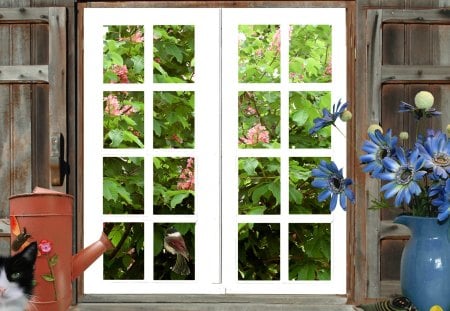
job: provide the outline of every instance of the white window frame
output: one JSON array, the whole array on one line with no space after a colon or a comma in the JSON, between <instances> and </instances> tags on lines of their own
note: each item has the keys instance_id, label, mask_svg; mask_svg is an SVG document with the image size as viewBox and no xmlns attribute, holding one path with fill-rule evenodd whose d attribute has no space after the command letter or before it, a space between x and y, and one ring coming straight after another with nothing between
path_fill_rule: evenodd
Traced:
<instances>
[{"instance_id":1,"label":"white window frame","mask_svg":"<svg viewBox=\"0 0 450 311\"><path fill-rule=\"evenodd\" d=\"M345 138L332 128L332 147L328 149L290 149L286 146L276 150L263 150L239 149L237 143L237 91L242 90L276 90L281 92L282 143L288 141L288 99L290 91L331 91L333 103L346 98L346 42L345 9L322 8L318 9L186 9L174 8L166 9L86 8L84 12L84 201L84 244L88 245L99 238L103 222L145 222L145 257L146 267L144 280L115 281L102 279L103 262L100 258L84 274L84 294L236 293L344 294L346 290L346 215L339 207L330 215L289 215L287 184L281 187L281 214L256 216L238 215L237 184L237 158L244 156L280 157L281 161L281 178L287 180L289 157L315 156L330 156L345 172ZM332 24L332 43L333 81L329 83L316 83L294 84L282 79L277 86L269 83L245 85L237 83L237 31L237 23L248 24L280 24L282 33L281 56L287 58L287 24ZM103 84L103 27L109 25L145 25L145 38L152 38L152 25L172 25L195 25L195 83L177 84L153 83L152 70L153 51L150 40L145 41L145 82L141 84ZM280 222L281 280L249 282L237 280L237 222ZM152 157L186 157L195 156L196 191L195 189L195 215L152 215L153 190L148 180L152 180ZM331 281L291 281L287 280L288 256L288 223L331 223ZM195 281L153 281L153 223L195 222L196 270ZM153 149L152 104L152 91L195 91L195 149ZM145 211L143 215L103 215L103 156L145 157ZM145 91L145 149L103 149L103 107L97 103L103 102L103 91ZM287 61L281 64L281 72L288 72ZM345 126L338 122L339 129L345 134Z\"/></svg>"}]
</instances>

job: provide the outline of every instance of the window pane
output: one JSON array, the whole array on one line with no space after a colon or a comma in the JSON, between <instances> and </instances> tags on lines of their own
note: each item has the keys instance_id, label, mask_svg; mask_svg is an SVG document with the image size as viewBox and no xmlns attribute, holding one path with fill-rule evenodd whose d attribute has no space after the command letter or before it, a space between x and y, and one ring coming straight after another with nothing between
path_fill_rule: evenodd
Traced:
<instances>
[{"instance_id":1,"label":"window pane","mask_svg":"<svg viewBox=\"0 0 450 311\"><path fill-rule=\"evenodd\" d=\"M195 79L194 74L194 55L195 47L194 26L190 25L159 25L153 27L153 50L154 56L153 60L154 74L153 79L155 83L193 83Z\"/></svg>"},{"instance_id":2,"label":"window pane","mask_svg":"<svg viewBox=\"0 0 450 311\"><path fill-rule=\"evenodd\" d=\"M184 158L154 157L153 162L153 169L154 167L153 182L154 189L153 196L154 214L194 214L195 182L195 162L193 157Z\"/></svg>"},{"instance_id":3,"label":"window pane","mask_svg":"<svg viewBox=\"0 0 450 311\"><path fill-rule=\"evenodd\" d=\"M280 158L259 158L249 157L247 158L239 158L238 162L239 166L239 214L257 215L262 214L280 214Z\"/></svg>"},{"instance_id":4,"label":"window pane","mask_svg":"<svg viewBox=\"0 0 450 311\"><path fill-rule=\"evenodd\" d=\"M153 97L154 107L153 116L154 148L194 148L194 113L195 103L194 92L154 92Z\"/></svg>"},{"instance_id":5,"label":"window pane","mask_svg":"<svg viewBox=\"0 0 450 311\"><path fill-rule=\"evenodd\" d=\"M103 83L144 83L144 26L126 26L120 25L118 26L110 26L104 27L105 33L103 51Z\"/></svg>"},{"instance_id":6,"label":"window pane","mask_svg":"<svg viewBox=\"0 0 450 311\"><path fill-rule=\"evenodd\" d=\"M108 236L114 246L114 248L103 255L103 278L106 280L133 280L144 279L144 223L104 223L104 231Z\"/></svg>"},{"instance_id":7,"label":"window pane","mask_svg":"<svg viewBox=\"0 0 450 311\"><path fill-rule=\"evenodd\" d=\"M118 157L103 157L103 214L143 214L144 210L144 159L139 157L134 158Z\"/></svg>"},{"instance_id":8,"label":"window pane","mask_svg":"<svg viewBox=\"0 0 450 311\"><path fill-rule=\"evenodd\" d=\"M280 92L260 92L246 91L244 92L239 92L239 99L238 103L239 107L238 124L239 148L279 148L280 144Z\"/></svg>"},{"instance_id":9,"label":"window pane","mask_svg":"<svg viewBox=\"0 0 450 311\"><path fill-rule=\"evenodd\" d=\"M301 82L331 82L332 78L331 57L331 46L332 38L330 25L294 25L290 27L289 67L289 72L290 82L298 83Z\"/></svg>"},{"instance_id":10,"label":"window pane","mask_svg":"<svg viewBox=\"0 0 450 311\"><path fill-rule=\"evenodd\" d=\"M331 144L331 127L329 126L318 131L314 134L309 134L310 130L314 127L314 119L323 117L323 109L326 108L329 112L331 109L331 92L327 91L309 92L290 92L289 97L289 142L290 148L330 148Z\"/></svg>"},{"instance_id":11,"label":"window pane","mask_svg":"<svg viewBox=\"0 0 450 311\"><path fill-rule=\"evenodd\" d=\"M103 92L104 108L103 119L104 139L104 148L144 148L144 96L143 92Z\"/></svg>"},{"instance_id":12,"label":"window pane","mask_svg":"<svg viewBox=\"0 0 450 311\"><path fill-rule=\"evenodd\" d=\"M195 280L195 223L154 223L154 280ZM170 229L175 229L182 237L186 247L186 253L183 253L189 258L185 262L188 268L185 268L183 258L177 259L177 255L172 254L164 245L164 239L170 231L167 231ZM169 248L176 243L168 239L167 242ZM179 260L178 266L177 264L177 260Z\"/></svg>"},{"instance_id":13,"label":"window pane","mask_svg":"<svg viewBox=\"0 0 450 311\"><path fill-rule=\"evenodd\" d=\"M281 42L279 25L239 25L239 74L238 82L243 83L269 83L280 82L280 46Z\"/></svg>"},{"instance_id":14,"label":"window pane","mask_svg":"<svg viewBox=\"0 0 450 311\"><path fill-rule=\"evenodd\" d=\"M319 203L317 199L322 190L311 186L311 182L315 179L311 177L311 171L318 166L320 160L330 160L330 158L308 157L304 157L300 158L290 158L289 163L289 214L329 214L329 199Z\"/></svg>"},{"instance_id":15,"label":"window pane","mask_svg":"<svg viewBox=\"0 0 450 311\"><path fill-rule=\"evenodd\" d=\"M300 224L289 224L289 280L330 280L331 273L330 230L330 224L326 223L317 223L313 224L304 223Z\"/></svg>"},{"instance_id":16,"label":"window pane","mask_svg":"<svg viewBox=\"0 0 450 311\"><path fill-rule=\"evenodd\" d=\"M248 223L240 223L238 226L238 275L238 280L280 280L280 224Z\"/></svg>"}]
</instances>

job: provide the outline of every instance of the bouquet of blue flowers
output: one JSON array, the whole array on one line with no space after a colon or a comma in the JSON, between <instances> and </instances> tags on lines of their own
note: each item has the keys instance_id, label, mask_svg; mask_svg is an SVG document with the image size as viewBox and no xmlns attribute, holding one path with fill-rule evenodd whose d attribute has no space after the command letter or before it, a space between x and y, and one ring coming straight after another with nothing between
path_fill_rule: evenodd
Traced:
<instances>
[{"instance_id":1,"label":"bouquet of blue flowers","mask_svg":"<svg viewBox=\"0 0 450 311\"><path fill-rule=\"evenodd\" d=\"M360 157L364 172L369 173L372 178L380 179L383 183L381 190L384 194L384 199L394 198L395 207L404 206L413 215L420 216L437 217L439 221L443 221L449 217L450 213L450 143L450 125L448 125L445 132L429 129L427 133L418 135L415 142L410 148L406 148L402 143L409 139L408 132L402 132L396 137L389 128L385 134L378 124L369 126L368 133L369 139L364 142L362 150L366 153ZM353 203L355 199L353 192L348 188L352 183L351 179L344 178L342 171L338 169L335 163L323 161L312 172L314 179L312 186L323 189L318 198L319 202L331 197L330 210L334 209L339 198L341 206L345 209L347 198ZM442 115L433 108L434 98L430 92L422 91L415 96L415 106L401 101L398 112L405 113L412 113L418 122L424 119ZM310 132L313 133L327 126L334 125L338 117L345 121L350 116L347 110L348 104L339 104L333 107L332 113L325 109L323 113L324 117L314 120L315 126ZM380 208L390 206L386 201L382 202L377 201L375 205Z\"/></svg>"}]
</instances>

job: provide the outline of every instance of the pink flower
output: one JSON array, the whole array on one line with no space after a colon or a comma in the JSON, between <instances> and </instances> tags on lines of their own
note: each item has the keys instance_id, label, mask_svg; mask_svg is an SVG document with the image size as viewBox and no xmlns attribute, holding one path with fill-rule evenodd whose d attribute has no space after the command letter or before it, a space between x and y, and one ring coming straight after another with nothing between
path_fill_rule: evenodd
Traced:
<instances>
[{"instance_id":1,"label":"pink flower","mask_svg":"<svg viewBox=\"0 0 450 311\"><path fill-rule=\"evenodd\" d=\"M137 43L144 42L144 37L141 31L138 31L132 35L130 39L132 42Z\"/></svg>"},{"instance_id":2,"label":"pink flower","mask_svg":"<svg viewBox=\"0 0 450 311\"><path fill-rule=\"evenodd\" d=\"M52 250L52 243L50 241L46 240L41 240L39 244L38 243L38 248L42 254L47 254L51 252Z\"/></svg>"},{"instance_id":3,"label":"pink flower","mask_svg":"<svg viewBox=\"0 0 450 311\"><path fill-rule=\"evenodd\" d=\"M245 114L248 115L255 115L257 113L256 109L250 106L248 106L245 110Z\"/></svg>"},{"instance_id":4,"label":"pink flower","mask_svg":"<svg viewBox=\"0 0 450 311\"><path fill-rule=\"evenodd\" d=\"M272 41L269 46L269 48L278 52L280 52L281 39L280 36L280 28L278 28L275 33L273 37Z\"/></svg>"},{"instance_id":5,"label":"pink flower","mask_svg":"<svg viewBox=\"0 0 450 311\"><path fill-rule=\"evenodd\" d=\"M106 100L105 113L112 115L112 116L129 115L135 112L137 112L136 108L130 105L125 105L121 106L117 96L111 94L104 98L104 102Z\"/></svg>"},{"instance_id":6,"label":"pink flower","mask_svg":"<svg viewBox=\"0 0 450 311\"><path fill-rule=\"evenodd\" d=\"M269 143L270 140L269 133L266 128L266 127L258 123L248 130L246 137L243 137L239 139L244 143L248 145L253 145L258 143L259 142L265 143Z\"/></svg>"},{"instance_id":7,"label":"pink flower","mask_svg":"<svg viewBox=\"0 0 450 311\"><path fill-rule=\"evenodd\" d=\"M195 189L195 185L194 164L194 158L190 157L192 158L188 158L186 166L181 172L179 176L179 181L177 184L177 189L180 190L193 190Z\"/></svg>"},{"instance_id":8,"label":"pink flower","mask_svg":"<svg viewBox=\"0 0 450 311\"><path fill-rule=\"evenodd\" d=\"M128 76L128 70L126 65L121 66L116 64L115 63L112 67L112 71L117 75L119 79L119 83L129 83Z\"/></svg>"}]
</instances>

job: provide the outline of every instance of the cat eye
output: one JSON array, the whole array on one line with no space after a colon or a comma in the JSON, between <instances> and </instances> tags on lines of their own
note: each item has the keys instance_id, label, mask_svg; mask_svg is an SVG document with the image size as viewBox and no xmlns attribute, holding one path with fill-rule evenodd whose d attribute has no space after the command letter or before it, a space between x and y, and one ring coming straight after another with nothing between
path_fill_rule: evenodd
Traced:
<instances>
[{"instance_id":1,"label":"cat eye","mask_svg":"<svg viewBox=\"0 0 450 311\"><path fill-rule=\"evenodd\" d=\"M11 277L12 280L16 280L20 278L21 274L20 272L14 272L16 273L12 273L10 277Z\"/></svg>"}]
</instances>

